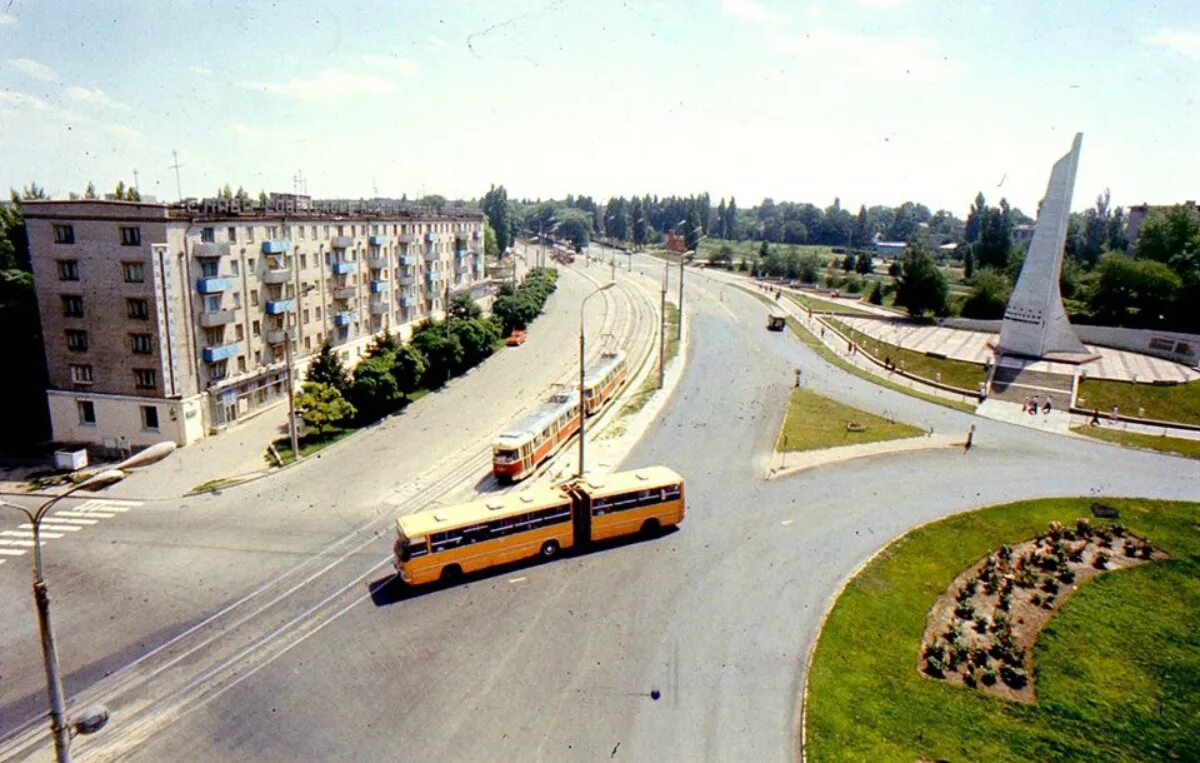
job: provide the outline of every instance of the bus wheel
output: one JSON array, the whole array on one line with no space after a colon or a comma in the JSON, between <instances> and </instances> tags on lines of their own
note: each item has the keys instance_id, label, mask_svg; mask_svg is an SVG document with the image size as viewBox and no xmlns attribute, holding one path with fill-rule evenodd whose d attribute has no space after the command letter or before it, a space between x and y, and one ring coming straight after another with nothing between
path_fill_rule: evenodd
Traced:
<instances>
[{"instance_id":1,"label":"bus wheel","mask_svg":"<svg viewBox=\"0 0 1200 763\"><path fill-rule=\"evenodd\" d=\"M648 519L643 524L641 528L641 532L644 536L653 537L659 534L661 530L660 522L656 519Z\"/></svg>"},{"instance_id":2,"label":"bus wheel","mask_svg":"<svg viewBox=\"0 0 1200 763\"><path fill-rule=\"evenodd\" d=\"M461 567L456 564L451 564L443 568L440 576L440 580L445 583L455 583L462 579L463 573Z\"/></svg>"},{"instance_id":3,"label":"bus wheel","mask_svg":"<svg viewBox=\"0 0 1200 763\"><path fill-rule=\"evenodd\" d=\"M540 551L541 556L546 559L550 559L557 555L560 547L558 541L551 540L542 544Z\"/></svg>"}]
</instances>

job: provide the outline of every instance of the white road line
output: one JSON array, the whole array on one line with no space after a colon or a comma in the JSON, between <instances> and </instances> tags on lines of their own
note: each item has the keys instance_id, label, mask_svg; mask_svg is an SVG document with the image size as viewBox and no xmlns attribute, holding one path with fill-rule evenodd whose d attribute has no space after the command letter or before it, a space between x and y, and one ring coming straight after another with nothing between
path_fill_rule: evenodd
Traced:
<instances>
[{"instance_id":1,"label":"white road line","mask_svg":"<svg viewBox=\"0 0 1200 763\"><path fill-rule=\"evenodd\" d=\"M0 556L21 556L27 553L23 550L6 548L0 548Z\"/></svg>"},{"instance_id":2,"label":"white road line","mask_svg":"<svg viewBox=\"0 0 1200 763\"><path fill-rule=\"evenodd\" d=\"M88 521L95 523L95 519L105 519L114 517L114 514L99 512L89 512L83 513L62 511L64 512L55 512L55 517L68 517L78 519L82 521Z\"/></svg>"},{"instance_id":3,"label":"white road line","mask_svg":"<svg viewBox=\"0 0 1200 763\"><path fill-rule=\"evenodd\" d=\"M0 536L20 538L32 540L32 531L27 531L18 532L16 531L0 531ZM40 535L43 538L59 538L63 537L61 533L47 532L41 532Z\"/></svg>"},{"instance_id":4,"label":"white road line","mask_svg":"<svg viewBox=\"0 0 1200 763\"><path fill-rule=\"evenodd\" d=\"M43 535L47 530L54 531L60 531L75 532L84 529L81 527L62 524L56 524L43 522L41 526ZM21 524L18 528L32 530L33 526L29 524Z\"/></svg>"},{"instance_id":5,"label":"white road line","mask_svg":"<svg viewBox=\"0 0 1200 763\"><path fill-rule=\"evenodd\" d=\"M74 517L68 514L61 512L56 512L53 516L52 521L56 523L70 524L87 526L99 524L99 519Z\"/></svg>"},{"instance_id":6,"label":"white road line","mask_svg":"<svg viewBox=\"0 0 1200 763\"><path fill-rule=\"evenodd\" d=\"M34 546L33 540L12 540L0 538L0 545L7 546L16 546L30 548Z\"/></svg>"},{"instance_id":7,"label":"white road line","mask_svg":"<svg viewBox=\"0 0 1200 763\"><path fill-rule=\"evenodd\" d=\"M786 526L792 524L794 520L788 519L790 520L783 520L780 525Z\"/></svg>"},{"instance_id":8,"label":"white road line","mask_svg":"<svg viewBox=\"0 0 1200 763\"><path fill-rule=\"evenodd\" d=\"M512 584L523 582L527 579L524 575L521 577L514 578L507 581Z\"/></svg>"},{"instance_id":9,"label":"white road line","mask_svg":"<svg viewBox=\"0 0 1200 763\"><path fill-rule=\"evenodd\" d=\"M117 505L107 501L99 501L89 500L79 506L75 507L74 511L85 513L90 513L94 511L98 511L122 513L129 511L130 507Z\"/></svg>"}]
</instances>

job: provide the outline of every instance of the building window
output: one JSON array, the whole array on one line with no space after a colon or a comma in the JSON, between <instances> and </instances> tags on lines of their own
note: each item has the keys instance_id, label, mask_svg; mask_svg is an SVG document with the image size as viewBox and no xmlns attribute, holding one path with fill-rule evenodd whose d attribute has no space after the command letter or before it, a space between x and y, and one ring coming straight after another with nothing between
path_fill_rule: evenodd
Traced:
<instances>
[{"instance_id":1,"label":"building window","mask_svg":"<svg viewBox=\"0 0 1200 763\"><path fill-rule=\"evenodd\" d=\"M82 296L74 295L62 295L63 313L65 317L83 317L84 313L83 300Z\"/></svg>"},{"instance_id":2,"label":"building window","mask_svg":"<svg viewBox=\"0 0 1200 763\"><path fill-rule=\"evenodd\" d=\"M134 319L145 320L149 319L150 314L148 301L144 299L127 299L127 313L129 318Z\"/></svg>"},{"instance_id":3,"label":"building window","mask_svg":"<svg viewBox=\"0 0 1200 763\"><path fill-rule=\"evenodd\" d=\"M300 253L300 269L307 269L307 259L306 254Z\"/></svg>"},{"instance_id":4,"label":"building window","mask_svg":"<svg viewBox=\"0 0 1200 763\"><path fill-rule=\"evenodd\" d=\"M255 289L250 289L250 302L251 306L256 306L259 304L258 299L258 291Z\"/></svg>"},{"instance_id":5,"label":"building window","mask_svg":"<svg viewBox=\"0 0 1200 763\"><path fill-rule=\"evenodd\" d=\"M222 304L221 295L208 295L204 297L204 307L206 312L219 312L222 308Z\"/></svg>"},{"instance_id":6,"label":"building window","mask_svg":"<svg viewBox=\"0 0 1200 763\"><path fill-rule=\"evenodd\" d=\"M303 310L302 316L302 320L304 324L310 323L310 312L307 308Z\"/></svg>"},{"instance_id":7,"label":"building window","mask_svg":"<svg viewBox=\"0 0 1200 763\"><path fill-rule=\"evenodd\" d=\"M227 235L229 243L236 243L237 239L236 231L236 227L231 226L227 228Z\"/></svg>"},{"instance_id":8,"label":"building window","mask_svg":"<svg viewBox=\"0 0 1200 763\"><path fill-rule=\"evenodd\" d=\"M68 329L65 333L68 349L78 352L82 352L88 350L88 338L87 331L81 330Z\"/></svg>"},{"instance_id":9,"label":"building window","mask_svg":"<svg viewBox=\"0 0 1200 763\"><path fill-rule=\"evenodd\" d=\"M207 278L214 278L219 276L219 260L213 259L205 259L200 261L201 276Z\"/></svg>"},{"instance_id":10,"label":"building window","mask_svg":"<svg viewBox=\"0 0 1200 763\"><path fill-rule=\"evenodd\" d=\"M94 382L93 367L90 365L70 365L70 373L72 382L76 384L90 384Z\"/></svg>"},{"instance_id":11,"label":"building window","mask_svg":"<svg viewBox=\"0 0 1200 763\"><path fill-rule=\"evenodd\" d=\"M139 333L130 334L132 352L139 354L151 354L153 350L152 338L151 334Z\"/></svg>"},{"instance_id":12,"label":"building window","mask_svg":"<svg viewBox=\"0 0 1200 763\"><path fill-rule=\"evenodd\" d=\"M261 335L261 326L260 321L256 320L252 322L252 336L257 337Z\"/></svg>"},{"instance_id":13,"label":"building window","mask_svg":"<svg viewBox=\"0 0 1200 763\"><path fill-rule=\"evenodd\" d=\"M201 243L215 243L215 235L214 228L210 227L201 228Z\"/></svg>"},{"instance_id":14,"label":"building window","mask_svg":"<svg viewBox=\"0 0 1200 763\"><path fill-rule=\"evenodd\" d=\"M254 231L254 226L248 226L246 230L247 232L247 241L252 244L255 240Z\"/></svg>"},{"instance_id":15,"label":"building window","mask_svg":"<svg viewBox=\"0 0 1200 763\"><path fill-rule=\"evenodd\" d=\"M82 425L96 425L96 420L94 404L92 401L81 400L77 400L77 409L79 417L79 423Z\"/></svg>"},{"instance_id":16,"label":"building window","mask_svg":"<svg viewBox=\"0 0 1200 763\"><path fill-rule=\"evenodd\" d=\"M148 430L153 430L157 431L159 428L159 418L156 406L140 406L141 412L143 429Z\"/></svg>"},{"instance_id":17,"label":"building window","mask_svg":"<svg viewBox=\"0 0 1200 763\"><path fill-rule=\"evenodd\" d=\"M321 318L321 308L316 306L315 311L315 318L318 320L322 319Z\"/></svg>"},{"instance_id":18,"label":"building window","mask_svg":"<svg viewBox=\"0 0 1200 763\"><path fill-rule=\"evenodd\" d=\"M278 238L277 234L278 230L277 226L267 226L267 240L274 240Z\"/></svg>"},{"instance_id":19,"label":"building window","mask_svg":"<svg viewBox=\"0 0 1200 763\"><path fill-rule=\"evenodd\" d=\"M311 336L306 336L304 340L304 345L306 350L311 350L312 344L311 340Z\"/></svg>"},{"instance_id":20,"label":"building window","mask_svg":"<svg viewBox=\"0 0 1200 763\"><path fill-rule=\"evenodd\" d=\"M79 273L78 262L75 260L59 260L57 263L59 279L62 281L79 281Z\"/></svg>"},{"instance_id":21,"label":"building window","mask_svg":"<svg viewBox=\"0 0 1200 763\"><path fill-rule=\"evenodd\" d=\"M73 226L68 224L53 225L54 240L56 244L75 244Z\"/></svg>"},{"instance_id":22,"label":"building window","mask_svg":"<svg viewBox=\"0 0 1200 763\"><path fill-rule=\"evenodd\" d=\"M224 345L224 340L225 330L223 326L204 328L206 345L213 347Z\"/></svg>"},{"instance_id":23,"label":"building window","mask_svg":"<svg viewBox=\"0 0 1200 763\"><path fill-rule=\"evenodd\" d=\"M209 373L209 378L212 380L218 380L226 378L228 373L228 365L226 359L210 364Z\"/></svg>"},{"instance_id":24,"label":"building window","mask_svg":"<svg viewBox=\"0 0 1200 763\"><path fill-rule=\"evenodd\" d=\"M238 276L240 273L240 264L238 260L234 259L230 262L230 268L232 276Z\"/></svg>"},{"instance_id":25,"label":"building window","mask_svg":"<svg viewBox=\"0 0 1200 763\"><path fill-rule=\"evenodd\" d=\"M247 368L246 360L245 356L238 356L237 360L238 372L246 372Z\"/></svg>"},{"instance_id":26,"label":"building window","mask_svg":"<svg viewBox=\"0 0 1200 763\"><path fill-rule=\"evenodd\" d=\"M156 371L153 369L134 369L135 385L138 389L152 389L156 388Z\"/></svg>"},{"instance_id":27,"label":"building window","mask_svg":"<svg viewBox=\"0 0 1200 763\"><path fill-rule=\"evenodd\" d=\"M302 240L306 239L306 228L301 224L298 228L299 234L299 238Z\"/></svg>"},{"instance_id":28,"label":"building window","mask_svg":"<svg viewBox=\"0 0 1200 763\"><path fill-rule=\"evenodd\" d=\"M235 324L235 335L237 341L244 341L244 328L243 324Z\"/></svg>"},{"instance_id":29,"label":"building window","mask_svg":"<svg viewBox=\"0 0 1200 763\"><path fill-rule=\"evenodd\" d=\"M141 243L141 235L139 227L129 226L120 226L121 242L123 246L139 246Z\"/></svg>"},{"instance_id":30,"label":"building window","mask_svg":"<svg viewBox=\"0 0 1200 763\"><path fill-rule=\"evenodd\" d=\"M127 262L122 264L125 283L144 283L144 263Z\"/></svg>"}]
</instances>

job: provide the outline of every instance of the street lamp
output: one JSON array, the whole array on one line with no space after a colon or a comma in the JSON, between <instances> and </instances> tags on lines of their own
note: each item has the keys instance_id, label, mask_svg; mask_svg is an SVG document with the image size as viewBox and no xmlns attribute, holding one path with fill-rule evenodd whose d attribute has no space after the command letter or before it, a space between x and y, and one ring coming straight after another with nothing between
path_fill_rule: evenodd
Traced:
<instances>
[{"instance_id":1,"label":"street lamp","mask_svg":"<svg viewBox=\"0 0 1200 763\"><path fill-rule=\"evenodd\" d=\"M584 472L585 440L585 429L586 411L584 403L585 363L585 346L584 319L586 304L589 299L599 293L609 289L616 285L613 280L600 286L584 297L581 303L580 316L579 351L580 355L579 390L579 413L580 417L579 442L578 476L582 479Z\"/></svg>"},{"instance_id":2,"label":"street lamp","mask_svg":"<svg viewBox=\"0 0 1200 763\"><path fill-rule=\"evenodd\" d=\"M21 512L27 517L32 528L33 542L33 591L38 621L50 702L51 733L53 737L57 762L66 763L70 762L69 745L73 734L91 734L101 729L108 720L108 710L102 705L91 706L82 711L71 726L67 724L64 693L50 615L48 588L45 580L40 537L40 524L49 510L60 501L78 491L95 489L111 485L127 476L126 472L161 460L173 452L176 446L175 442L165 441L151 446L123 461L112 468L98 473L47 501L34 511L10 503L0 502L0 507L10 508Z\"/></svg>"},{"instance_id":3,"label":"street lamp","mask_svg":"<svg viewBox=\"0 0 1200 763\"><path fill-rule=\"evenodd\" d=\"M683 310L684 280L684 265L688 254L695 255L696 250L688 250L681 254L680 259L679 294L678 306L679 308L679 318L677 326L677 339L682 340ZM699 246L699 242L709 237L706 235L701 235L696 241L696 245Z\"/></svg>"}]
</instances>

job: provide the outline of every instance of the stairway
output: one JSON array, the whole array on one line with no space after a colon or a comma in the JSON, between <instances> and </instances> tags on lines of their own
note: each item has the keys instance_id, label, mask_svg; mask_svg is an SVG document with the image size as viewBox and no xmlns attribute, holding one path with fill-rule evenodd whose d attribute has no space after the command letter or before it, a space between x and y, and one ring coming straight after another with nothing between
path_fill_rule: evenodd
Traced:
<instances>
[{"instance_id":1,"label":"stairway","mask_svg":"<svg viewBox=\"0 0 1200 763\"><path fill-rule=\"evenodd\" d=\"M1029 369L1025 362L1008 358L1002 358L994 373L989 399L1004 401L1020 405L1035 395L1043 404L1048 395L1054 407L1068 410L1071 403L1074 380L1073 376Z\"/></svg>"}]
</instances>

